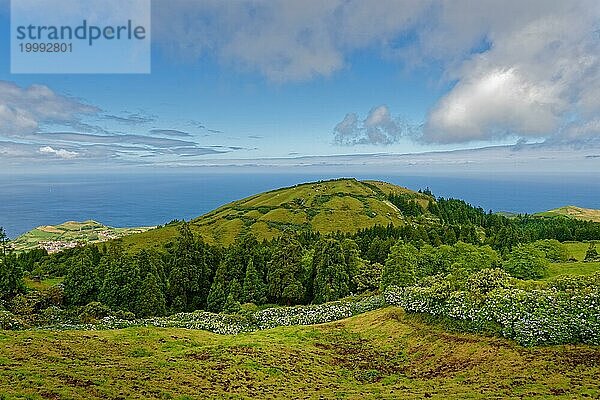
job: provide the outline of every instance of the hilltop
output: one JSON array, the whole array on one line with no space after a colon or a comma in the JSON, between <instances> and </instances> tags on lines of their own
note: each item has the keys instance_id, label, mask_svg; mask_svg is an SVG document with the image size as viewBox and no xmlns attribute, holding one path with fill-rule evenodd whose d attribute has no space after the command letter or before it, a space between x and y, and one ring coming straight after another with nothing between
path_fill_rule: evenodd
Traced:
<instances>
[{"instance_id":1,"label":"hilltop","mask_svg":"<svg viewBox=\"0 0 600 400\"><path fill-rule=\"evenodd\" d=\"M299 184L258 194L227 204L191 221L191 229L209 243L230 244L241 232L252 232L259 240L275 238L287 229L298 231L310 230L323 233L340 232L350 233L377 225L392 225L399 226L406 221L399 209L387 200L390 194L401 195L407 199L413 200L425 207L433 197L385 182L367 180L361 181L354 179L337 179L333 180ZM138 248L161 245L177 234L177 224L170 224L154 230L125 238L123 243Z\"/></svg>"},{"instance_id":2,"label":"hilltop","mask_svg":"<svg viewBox=\"0 0 600 400\"><path fill-rule=\"evenodd\" d=\"M93 220L89 220L81 222L73 221L68 221L58 225L50 225L40 226L20 236L11 242L15 250L20 251L43 247L49 252L54 252L77 246L82 243L93 243L102 242L123 237L132 234L144 232L155 227L113 228Z\"/></svg>"},{"instance_id":3,"label":"hilltop","mask_svg":"<svg viewBox=\"0 0 600 400\"><path fill-rule=\"evenodd\" d=\"M542 216L564 216L575 219L587 221L600 222L600 210L584 208L570 205L543 212L535 215Z\"/></svg>"}]
</instances>

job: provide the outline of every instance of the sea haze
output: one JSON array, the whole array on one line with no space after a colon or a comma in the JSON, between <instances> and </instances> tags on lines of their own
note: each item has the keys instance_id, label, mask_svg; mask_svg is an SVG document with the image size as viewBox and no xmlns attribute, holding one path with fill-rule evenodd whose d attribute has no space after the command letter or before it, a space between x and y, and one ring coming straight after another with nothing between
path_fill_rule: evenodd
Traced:
<instances>
[{"instance_id":1,"label":"sea haze","mask_svg":"<svg viewBox=\"0 0 600 400\"><path fill-rule=\"evenodd\" d=\"M600 182L581 177L469 177L409 176L378 174L367 175L335 173L319 174L280 173L276 174L198 173L170 173L63 175L0 175L0 226L4 227L11 239L37 226L61 223L68 220L85 220L92 219L114 227L159 225L177 219L190 219L201 215L221 205L259 192L304 182L341 177L355 176L359 179L380 179L416 190L428 187L438 196L460 198L488 210L533 213L567 205L576 205L589 208L600 208Z\"/></svg>"}]
</instances>

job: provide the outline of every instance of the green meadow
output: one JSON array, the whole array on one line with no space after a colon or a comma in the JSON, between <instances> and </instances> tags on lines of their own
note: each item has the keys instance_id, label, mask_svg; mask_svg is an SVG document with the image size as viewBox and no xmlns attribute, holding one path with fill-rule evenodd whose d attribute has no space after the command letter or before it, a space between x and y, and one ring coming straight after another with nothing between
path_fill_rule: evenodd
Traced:
<instances>
[{"instance_id":1,"label":"green meadow","mask_svg":"<svg viewBox=\"0 0 600 400\"><path fill-rule=\"evenodd\" d=\"M406 316L400 308L390 307L340 321L321 325L285 327L245 334L223 336L198 330L146 328L100 331L3 331L0 336L0 399L193 399L212 398L235 399L258 398L354 399L441 398L449 399L526 398L599 398L600 348L576 345L524 348L504 339L452 332L434 324L424 322L417 316Z\"/></svg>"}]
</instances>

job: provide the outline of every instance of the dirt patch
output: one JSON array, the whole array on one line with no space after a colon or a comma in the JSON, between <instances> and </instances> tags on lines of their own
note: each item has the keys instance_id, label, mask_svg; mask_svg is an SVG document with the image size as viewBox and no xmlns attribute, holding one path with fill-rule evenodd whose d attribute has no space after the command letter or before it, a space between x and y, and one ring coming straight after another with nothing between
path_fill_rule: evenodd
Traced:
<instances>
[{"instance_id":1,"label":"dirt patch","mask_svg":"<svg viewBox=\"0 0 600 400\"><path fill-rule=\"evenodd\" d=\"M210 352L206 350L201 350L203 351L199 351L189 352L185 354L186 358L191 359L198 361L204 361L213 359L214 357Z\"/></svg>"},{"instance_id":2,"label":"dirt patch","mask_svg":"<svg viewBox=\"0 0 600 400\"><path fill-rule=\"evenodd\" d=\"M60 380L70 386L77 387L86 388L86 389L96 385L93 381L86 379L81 379L67 375L63 374L59 376Z\"/></svg>"},{"instance_id":3,"label":"dirt patch","mask_svg":"<svg viewBox=\"0 0 600 400\"><path fill-rule=\"evenodd\" d=\"M555 352L553 356L557 365L563 365L571 369L582 366L587 367L600 366L600 349L594 349L574 348L572 349L563 349L559 352Z\"/></svg>"},{"instance_id":4,"label":"dirt patch","mask_svg":"<svg viewBox=\"0 0 600 400\"><path fill-rule=\"evenodd\" d=\"M375 346L368 340L363 338L343 335L334 335L326 342L319 342L315 344L316 347L323 350L331 355L332 360L332 364L342 367L353 372L356 379L362 382L378 382L386 376L394 374L404 374L406 368L404 355L397 352L383 350Z\"/></svg>"}]
</instances>

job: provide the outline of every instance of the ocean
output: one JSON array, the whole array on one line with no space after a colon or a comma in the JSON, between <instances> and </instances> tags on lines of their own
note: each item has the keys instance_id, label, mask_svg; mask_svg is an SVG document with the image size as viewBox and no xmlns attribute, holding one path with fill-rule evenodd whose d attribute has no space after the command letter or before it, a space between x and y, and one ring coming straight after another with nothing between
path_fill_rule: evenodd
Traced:
<instances>
[{"instance_id":1,"label":"ocean","mask_svg":"<svg viewBox=\"0 0 600 400\"><path fill-rule=\"evenodd\" d=\"M166 223L174 219L190 219L201 215L221 205L259 192L304 182L341 177L351 175L336 173L327 174L269 173L222 173L162 172L158 173L138 173L39 175L0 175L0 226L4 227L9 237L13 238L37 226L58 224L70 220L82 221L92 219L113 227L150 226ZM526 213L534 213L566 205L574 205L590 208L600 208L600 181L586 177L496 177L490 176L468 177L412 176L377 174L362 175L351 174L358 179L379 179L417 190L428 186L436 196L460 198L487 210Z\"/></svg>"}]
</instances>

